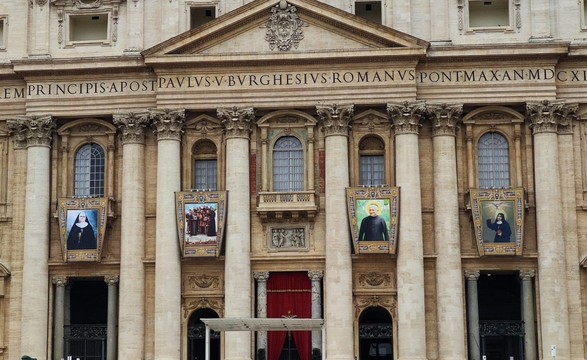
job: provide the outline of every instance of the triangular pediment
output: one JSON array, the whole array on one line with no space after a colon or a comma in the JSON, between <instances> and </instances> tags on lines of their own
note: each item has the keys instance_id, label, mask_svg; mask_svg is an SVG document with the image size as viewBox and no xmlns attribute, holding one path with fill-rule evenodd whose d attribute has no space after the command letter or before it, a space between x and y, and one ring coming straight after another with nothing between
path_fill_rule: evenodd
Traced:
<instances>
[{"instance_id":1,"label":"triangular pediment","mask_svg":"<svg viewBox=\"0 0 587 360\"><path fill-rule=\"evenodd\" d=\"M257 0L224 15L200 27L191 30L170 39L143 52L147 63L155 64L164 62L171 57L175 58L174 63L196 61L246 61L256 60L267 61L282 59L294 60L311 58L324 60L339 56L346 57L350 54L361 54L361 56L422 56L430 43L385 26L370 22L347 12L314 0L303 0L275 1Z\"/></svg>"}]
</instances>

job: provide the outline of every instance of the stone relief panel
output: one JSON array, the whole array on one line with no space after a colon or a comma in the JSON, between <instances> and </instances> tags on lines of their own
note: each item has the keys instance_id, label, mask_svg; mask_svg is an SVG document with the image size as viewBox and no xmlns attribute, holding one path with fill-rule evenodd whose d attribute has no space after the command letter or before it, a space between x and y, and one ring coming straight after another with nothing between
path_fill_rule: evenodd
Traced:
<instances>
[{"instance_id":1,"label":"stone relief panel","mask_svg":"<svg viewBox=\"0 0 587 360\"><path fill-rule=\"evenodd\" d=\"M221 273L188 273L184 275L183 282L182 286L183 294L187 295L194 294L210 293L215 294L222 294L224 288L223 277Z\"/></svg>"},{"instance_id":2,"label":"stone relief panel","mask_svg":"<svg viewBox=\"0 0 587 360\"><path fill-rule=\"evenodd\" d=\"M374 290L378 292L387 292L387 293L396 291L396 286L395 277L393 273L389 272L384 272L375 271L371 272L359 272L354 274L354 288L356 292L371 292Z\"/></svg>"},{"instance_id":3,"label":"stone relief panel","mask_svg":"<svg viewBox=\"0 0 587 360\"><path fill-rule=\"evenodd\" d=\"M222 298L218 297L189 297L184 299L183 305L183 309L182 313L184 320L188 319L191 314L196 310L206 308L214 310L220 317L224 317L224 302Z\"/></svg>"},{"instance_id":4,"label":"stone relief panel","mask_svg":"<svg viewBox=\"0 0 587 360\"><path fill-rule=\"evenodd\" d=\"M310 233L308 225L297 224L293 224L288 226L267 226L267 237L268 249L270 252L289 251L309 251L309 239Z\"/></svg>"}]
</instances>

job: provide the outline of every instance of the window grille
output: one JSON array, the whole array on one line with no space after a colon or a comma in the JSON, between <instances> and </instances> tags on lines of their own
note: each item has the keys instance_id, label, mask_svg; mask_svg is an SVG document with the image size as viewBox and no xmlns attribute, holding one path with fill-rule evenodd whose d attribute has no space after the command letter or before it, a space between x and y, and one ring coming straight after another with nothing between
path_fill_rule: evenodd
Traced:
<instances>
[{"instance_id":1,"label":"window grille","mask_svg":"<svg viewBox=\"0 0 587 360\"><path fill-rule=\"evenodd\" d=\"M489 132L481 137L479 141L478 148L479 187L484 189L489 188L505 188L510 187L510 172L509 145L507 139L501 134L494 132Z\"/></svg>"},{"instance_id":2,"label":"window grille","mask_svg":"<svg viewBox=\"0 0 587 360\"><path fill-rule=\"evenodd\" d=\"M273 154L273 191L303 191L304 187L304 167L303 150L301 142L295 137L291 136L281 137L274 145Z\"/></svg>"},{"instance_id":3,"label":"window grille","mask_svg":"<svg viewBox=\"0 0 587 360\"><path fill-rule=\"evenodd\" d=\"M80 148L75 157L74 186L74 196L79 197L104 197L105 171L105 153L101 146L94 144L87 144Z\"/></svg>"},{"instance_id":4,"label":"window grille","mask_svg":"<svg viewBox=\"0 0 587 360\"><path fill-rule=\"evenodd\" d=\"M360 157L360 165L361 185L372 186L385 185L384 162L384 155L365 155Z\"/></svg>"},{"instance_id":5,"label":"window grille","mask_svg":"<svg viewBox=\"0 0 587 360\"><path fill-rule=\"evenodd\" d=\"M195 160L195 188L198 189L217 190L217 162L216 158L211 160Z\"/></svg>"}]
</instances>

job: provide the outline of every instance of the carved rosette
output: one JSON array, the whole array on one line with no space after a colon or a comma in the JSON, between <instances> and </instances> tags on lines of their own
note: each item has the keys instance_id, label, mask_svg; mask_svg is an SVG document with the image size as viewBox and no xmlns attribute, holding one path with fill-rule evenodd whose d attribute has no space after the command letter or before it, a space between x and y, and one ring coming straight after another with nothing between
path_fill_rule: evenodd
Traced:
<instances>
[{"instance_id":1,"label":"carved rosette","mask_svg":"<svg viewBox=\"0 0 587 360\"><path fill-rule=\"evenodd\" d=\"M464 273L465 278L469 281L477 281L480 275L480 271L478 270L465 270Z\"/></svg>"},{"instance_id":2,"label":"carved rosette","mask_svg":"<svg viewBox=\"0 0 587 360\"><path fill-rule=\"evenodd\" d=\"M114 124L119 128L121 139L124 144L130 144L135 143L140 144L144 144L144 129L149 123L149 114L145 112L146 113L137 113L115 114L113 117Z\"/></svg>"},{"instance_id":3,"label":"carved rosette","mask_svg":"<svg viewBox=\"0 0 587 360\"><path fill-rule=\"evenodd\" d=\"M428 113L432 121L433 131L433 136L443 136L441 135L455 136L458 125L461 120L462 110L462 105L449 105L444 103L442 104L428 104L427 109Z\"/></svg>"},{"instance_id":4,"label":"carved rosette","mask_svg":"<svg viewBox=\"0 0 587 360\"><path fill-rule=\"evenodd\" d=\"M107 275L103 277L105 282L108 286L116 286L119 282L119 276L117 275Z\"/></svg>"},{"instance_id":5,"label":"carved rosette","mask_svg":"<svg viewBox=\"0 0 587 360\"><path fill-rule=\"evenodd\" d=\"M527 269L523 270L520 270L519 275L520 279L523 281L531 281L535 276L535 270Z\"/></svg>"},{"instance_id":6,"label":"carved rosette","mask_svg":"<svg viewBox=\"0 0 587 360\"><path fill-rule=\"evenodd\" d=\"M255 112L253 108L242 108L235 107L231 108L221 108L217 109L217 116L221 121L225 131L227 138L244 138L249 139L252 124L255 119Z\"/></svg>"},{"instance_id":7,"label":"carved rosette","mask_svg":"<svg viewBox=\"0 0 587 360\"><path fill-rule=\"evenodd\" d=\"M541 102L527 103L526 106L526 113L531 122L530 126L534 134L550 132L557 132L559 126L560 124L562 129L570 129L572 125L572 118L576 116L577 105L568 105L563 101L556 101L552 102L547 100Z\"/></svg>"},{"instance_id":8,"label":"carved rosette","mask_svg":"<svg viewBox=\"0 0 587 360\"><path fill-rule=\"evenodd\" d=\"M302 27L306 26L299 18L296 7L289 4L285 0L281 0L278 4L271 8L271 15L266 25L267 30L266 31L265 39L269 44L271 50L277 49L283 51L288 51L293 47L297 49L300 41L304 38Z\"/></svg>"},{"instance_id":9,"label":"carved rosette","mask_svg":"<svg viewBox=\"0 0 587 360\"><path fill-rule=\"evenodd\" d=\"M18 116L13 119L9 119L7 123L9 131L15 135L15 145L19 148L34 146L43 146L50 147L55 126L52 118L49 114L44 116Z\"/></svg>"},{"instance_id":10,"label":"carved rosette","mask_svg":"<svg viewBox=\"0 0 587 360\"><path fill-rule=\"evenodd\" d=\"M157 140L180 140L183 132L183 127L185 119L185 110L173 110L165 109L161 110L157 109L158 110L151 110L150 115L149 115L152 122L152 126L155 128L154 132L157 136Z\"/></svg>"},{"instance_id":11,"label":"carved rosette","mask_svg":"<svg viewBox=\"0 0 587 360\"><path fill-rule=\"evenodd\" d=\"M419 134L420 123L426 112L426 107L424 102L418 101L416 102L390 103L387 106L387 111L394 128L395 134Z\"/></svg>"},{"instance_id":12,"label":"carved rosette","mask_svg":"<svg viewBox=\"0 0 587 360\"><path fill-rule=\"evenodd\" d=\"M332 105L317 105L316 108L317 113L320 118L325 136L337 135L348 136L348 131L350 127L350 123L354 114L354 105L351 104L345 105L330 104Z\"/></svg>"},{"instance_id":13,"label":"carved rosette","mask_svg":"<svg viewBox=\"0 0 587 360\"><path fill-rule=\"evenodd\" d=\"M56 276L52 277L52 283L57 287L64 287L68 285L68 277L64 276Z\"/></svg>"}]
</instances>

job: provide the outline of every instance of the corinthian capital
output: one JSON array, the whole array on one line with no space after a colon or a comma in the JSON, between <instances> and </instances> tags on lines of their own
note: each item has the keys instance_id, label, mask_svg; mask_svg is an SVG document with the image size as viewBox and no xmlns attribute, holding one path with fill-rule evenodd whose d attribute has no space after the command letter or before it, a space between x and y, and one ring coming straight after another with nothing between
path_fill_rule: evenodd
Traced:
<instances>
[{"instance_id":1,"label":"corinthian capital","mask_svg":"<svg viewBox=\"0 0 587 360\"><path fill-rule=\"evenodd\" d=\"M351 104L347 105L341 105L333 104L331 105L317 105L316 108L317 113L321 120L325 136L336 135L340 135L347 136L350 122L354 114L354 105Z\"/></svg>"},{"instance_id":2,"label":"corinthian capital","mask_svg":"<svg viewBox=\"0 0 587 360\"><path fill-rule=\"evenodd\" d=\"M17 116L13 119L9 119L7 122L8 128L10 133L14 134L16 147L21 149L26 147L37 146L43 146L50 147L55 126L52 118L49 114L42 116Z\"/></svg>"},{"instance_id":3,"label":"corinthian capital","mask_svg":"<svg viewBox=\"0 0 587 360\"><path fill-rule=\"evenodd\" d=\"M462 105L449 105L444 103L442 104L428 104L427 109L429 115L432 121L433 129L433 136L447 135L454 136L459 123L461 121Z\"/></svg>"},{"instance_id":4,"label":"corinthian capital","mask_svg":"<svg viewBox=\"0 0 587 360\"><path fill-rule=\"evenodd\" d=\"M144 144L144 128L149 124L149 113L145 112L140 113L136 113L114 114L113 120L114 124L119 128L121 137L123 144L129 144L133 143Z\"/></svg>"},{"instance_id":5,"label":"corinthian capital","mask_svg":"<svg viewBox=\"0 0 587 360\"><path fill-rule=\"evenodd\" d=\"M252 124L255 119L255 112L253 108L242 108L235 107L231 108L221 108L217 109L217 116L221 121L224 127L227 138L244 138L249 139Z\"/></svg>"},{"instance_id":6,"label":"corinthian capital","mask_svg":"<svg viewBox=\"0 0 587 360\"><path fill-rule=\"evenodd\" d=\"M392 125L396 134L406 134L410 133L415 134L419 134L420 123L426 112L426 107L424 101L408 102L407 101L402 103L388 103L387 108L388 114L393 125Z\"/></svg>"},{"instance_id":7,"label":"corinthian capital","mask_svg":"<svg viewBox=\"0 0 587 360\"><path fill-rule=\"evenodd\" d=\"M150 111L150 118L152 122L152 126L155 128L154 132L157 136L157 140L180 140L183 132L182 128L185 120L185 110L156 109Z\"/></svg>"},{"instance_id":8,"label":"corinthian capital","mask_svg":"<svg viewBox=\"0 0 587 360\"><path fill-rule=\"evenodd\" d=\"M551 102L552 101L545 100L541 102L531 102L526 104L526 113L531 122L530 126L534 134L549 132L556 132L558 129L559 124L563 130L565 128L569 129L572 124L572 118L576 116L577 105L571 105L565 104L564 100Z\"/></svg>"}]
</instances>

